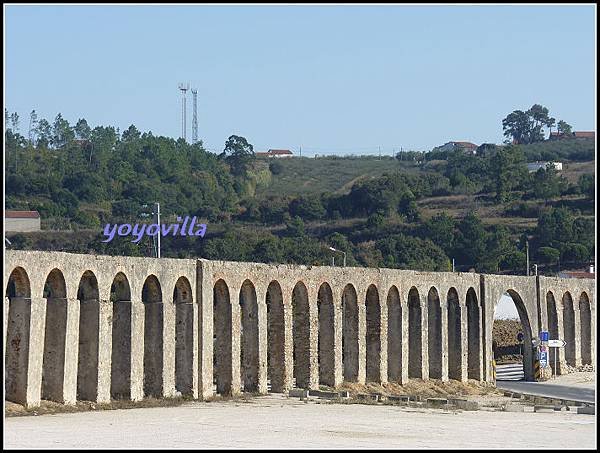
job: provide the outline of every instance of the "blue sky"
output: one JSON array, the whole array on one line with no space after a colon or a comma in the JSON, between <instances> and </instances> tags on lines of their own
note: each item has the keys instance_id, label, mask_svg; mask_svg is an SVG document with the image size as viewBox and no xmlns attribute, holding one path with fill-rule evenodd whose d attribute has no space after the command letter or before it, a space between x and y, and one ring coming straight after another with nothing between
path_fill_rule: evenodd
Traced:
<instances>
[{"instance_id":1,"label":"blue sky","mask_svg":"<svg viewBox=\"0 0 600 453\"><path fill-rule=\"evenodd\" d=\"M51 121L59 111L72 123L83 116L92 125L113 125L123 130L131 124L157 135L179 137L181 128L178 82L188 81L198 89L199 136L209 149L221 151L229 134L244 135L258 149L303 147L303 153L377 153L379 145L386 154L397 148L425 150L450 140L499 143L503 140L501 121L512 110L529 108L534 102L547 106L554 118L567 120L577 131L595 129L595 6L311 6L14 6L5 6L5 108L21 114L21 130L25 136L31 109ZM188 99L188 139L191 135L191 95Z\"/></svg>"}]
</instances>

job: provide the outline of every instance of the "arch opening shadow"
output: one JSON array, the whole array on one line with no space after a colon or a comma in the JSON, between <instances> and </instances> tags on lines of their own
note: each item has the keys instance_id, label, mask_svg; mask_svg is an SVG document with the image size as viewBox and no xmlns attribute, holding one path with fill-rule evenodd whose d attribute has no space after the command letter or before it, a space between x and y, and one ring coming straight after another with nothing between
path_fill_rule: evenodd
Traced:
<instances>
[{"instance_id":1,"label":"arch opening shadow","mask_svg":"<svg viewBox=\"0 0 600 453\"><path fill-rule=\"evenodd\" d=\"M422 312L420 300L420 296L416 288L412 287L409 292L408 297L409 324L408 335L409 349L408 378L423 378L422 363L423 358L422 355Z\"/></svg>"},{"instance_id":2,"label":"arch opening shadow","mask_svg":"<svg viewBox=\"0 0 600 453\"><path fill-rule=\"evenodd\" d=\"M30 341L31 307L31 292L29 278L26 271L21 267L17 267L11 273L8 280L5 295L9 306L7 323L5 353L5 398L9 401L21 404L26 404L27 382Z\"/></svg>"},{"instance_id":3,"label":"arch opening shadow","mask_svg":"<svg viewBox=\"0 0 600 453\"><path fill-rule=\"evenodd\" d=\"M254 392L258 390L259 361L258 334L258 309L256 292L254 286L249 280L245 280L240 290L239 301L241 312L240 364L241 382L243 391L248 392Z\"/></svg>"},{"instance_id":4,"label":"arch opening shadow","mask_svg":"<svg viewBox=\"0 0 600 453\"><path fill-rule=\"evenodd\" d=\"M293 361L294 365L293 374L297 388L309 388L310 380L310 338L309 309L308 292L306 287L302 282L298 282L295 286L292 293L293 336Z\"/></svg>"},{"instance_id":5,"label":"arch opening shadow","mask_svg":"<svg viewBox=\"0 0 600 453\"><path fill-rule=\"evenodd\" d=\"M183 395L191 395L193 392L193 346L194 334L193 330L194 314L194 309L191 285L188 279L182 276L176 282L173 292L173 301L175 309L175 389Z\"/></svg>"},{"instance_id":6,"label":"arch opening shadow","mask_svg":"<svg viewBox=\"0 0 600 453\"><path fill-rule=\"evenodd\" d=\"M438 379L442 379L442 312L440 299L436 287L431 287L427 296L428 303L428 346L429 368L429 378Z\"/></svg>"},{"instance_id":7,"label":"arch opening shadow","mask_svg":"<svg viewBox=\"0 0 600 453\"><path fill-rule=\"evenodd\" d=\"M448 375L449 379L462 380L462 360L461 313L459 298L455 288L451 288L448 293L447 298L448 324Z\"/></svg>"},{"instance_id":8,"label":"arch opening shadow","mask_svg":"<svg viewBox=\"0 0 600 453\"><path fill-rule=\"evenodd\" d=\"M285 392L285 323L283 297L280 284L276 281L272 281L268 286L266 296L267 320L267 378L270 385L270 391L276 393Z\"/></svg>"},{"instance_id":9,"label":"arch opening shadow","mask_svg":"<svg viewBox=\"0 0 600 453\"><path fill-rule=\"evenodd\" d=\"M592 330L591 323L592 318L591 315L591 305L587 293L583 292L580 296L579 304L581 328L581 360L583 365L592 364L592 341L591 334Z\"/></svg>"},{"instance_id":10,"label":"arch opening shadow","mask_svg":"<svg viewBox=\"0 0 600 453\"><path fill-rule=\"evenodd\" d=\"M557 304L553 292L548 291L546 295L546 303L548 322L549 339L559 339L560 337ZM560 363L562 353L561 348L551 348L549 356L549 362L552 372L556 374L561 374L561 369Z\"/></svg>"},{"instance_id":11,"label":"arch opening shadow","mask_svg":"<svg viewBox=\"0 0 600 453\"><path fill-rule=\"evenodd\" d=\"M334 313L333 294L331 288L328 283L323 283L319 288L317 302L318 309L319 327L318 343L319 379L321 385L334 386L335 382L335 367L334 363L335 359L334 342Z\"/></svg>"},{"instance_id":12,"label":"arch opening shadow","mask_svg":"<svg viewBox=\"0 0 600 453\"><path fill-rule=\"evenodd\" d=\"M81 400L96 401L98 394L99 333L100 325L100 305L98 283L96 277L92 272L88 270L82 276L78 288L77 298L80 304L79 333L78 365L77 372L77 399Z\"/></svg>"},{"instance_id":13,"label":"arch opening shadow","mask_svg":"<svg viewBox=\"0 0 600 453\"><path fill-rule=\"evenodd\" d=\"M63 274L59 269L53 269L48 275L45 283L43 296L46 300L46 312L44 346L42 373L42 399L64 403L65 354L67 319L67 303L66 286Z\"/></svg>"},{"instance_id":14,"label":"arch opening shadow","mask_svg":"<svg viewBox=\"0 0 600 453\"><path fill-rule=\"evenodd\" d=\"M112 344L111 367L111 398L118 399L129 399L131 396L131 347L132 317L131 294L129 282L124 273L120 272L114 277L111 285L110 296L110 300L112 304Z\"/></svg>"},{"instance_id":15,"label":"arch opening shadow","mask_svg":"<svg viewBox=\"0 0 600 453\"><path fill-rule=\"evenodd\" d=\"M388 357L388 381L393 382L397 382L401 381L402 371L402 310L399 292L396 286L392 286L388 292L387 300L388 324L387 343Z\"/></svg>"},{"instance_id":16,"label":"arch opening shadow","mask_svg":"<svg viewBox=\"0 0 600 453\"><path fill-rule=\"evenodd\" d=\"M223 395L230 395L232 392L232 317L231 304L229 290L226 284L223 280L218 280L213 287L213 324L214 328L213 345L213 380L216 385L216 393Z\"/></svg>"},{"instance_id":17,"label":"arch opening shadow","mask_svg":"<svg viewBox=\"0 0 600 453\"><path fill-rule=\"evenodd\" d=\"M481 343L481 312L476 293L473 288L469 288L466 296L467 318L467 375L468 379L482 380L482 366Z\"/></svg>"},{"instance_id":18,"label":"arch opening shadow","mask_svg":"<svg viewBox=\"0 0 600 453\"><path fill-rule=\"evenodd\" d=\"M365 302L366 316L366 380L373 382L381 382L381 311L379 295L378 291L375 285L370 285L367 290Z\"/></svg>"},{"instance_id":19,"label":"arch opening shadow","mask_svg":"<svg viewBox=\"0 0 600 453\"><path fill-rule=\"evenodd\" d=\"M156 276L150 275L146 279L142 289L142 302L144 306L144 396L148 396L161 397L163 390L163 332L164 320L162 292L159 280Z\"/></svg>"},{"instance_id":20,"label":"arch opening shadow","mask_svg":"<svg viewBox=\"0 0 600 453\"><path fill-rule=\"evenodd\" d=\"M566 346L564 347L565 363L570 366L576 366L576 346L575 323L575 318L573 298L569 292L565 292L562 299L563 311L563 323L564 339L566 342Z\"/></svg>"},{"instance_id":21,"label":"arch opening shadow","mask_svg":"<svg viewBox=\"0 0 600 453\"><path fill-rule=\"evenodd\" d=\"M357 295L356 291L352 285L348 284L344 289L342 296L342 350L343 372L343 380L347 382L358 382L358 376L358 308Z\"/></svg>"}]
</instances>

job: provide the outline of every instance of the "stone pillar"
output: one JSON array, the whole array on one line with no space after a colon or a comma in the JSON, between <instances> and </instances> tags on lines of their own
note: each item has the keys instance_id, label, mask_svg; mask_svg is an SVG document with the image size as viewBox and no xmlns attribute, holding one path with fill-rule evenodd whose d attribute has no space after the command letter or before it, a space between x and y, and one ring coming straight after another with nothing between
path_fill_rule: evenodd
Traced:
<instances>
[{"instance_id":1,"label":"stone pillar","mask_svg":"<svg viewBox=\"0 0 600 453\"><path fill-rule=\"evenodd\" d=\"M257 288L257 298L258 348L258 392L261 394L267 394L268 390L267 384L268 372L267 374L268 346L268 325L266 299L266 295Z\"/></svg>"},{"instance_id":2,"label":"stone pillar","mask_svg":"<svg viewBox=\"0 0 600 453\"><path fill-rule=\"evenodd\" d=\"M214 395L213 376L213 334L214 330L213 321L213 288L210 279L210 271L206 269L207 263L197 259L196 296L197 316L198 322L194 324L194 329L197 334L197 349L197 375L198 383L197 390L199 399L206 400Z\"/></svg>"},{"instance_id":3,"label":"stone pillar","mask_svg":"<svg viewBox=\"0 0 600 453\"><path fill-rule=\"evenodd\" d=\"M427 293L428 292L424 291L419 293L420 302L421 306L421 318L422 332L421 339L422 369L421 373L422 379L427 380L429 379L429 365L428 342L429 335L428 334L428 304Z\"/></svg>"},{"instance_id":4,"label":"stone pillar","mask_svg":"<svg viewBox=\"0 0 600 453\"><path fill-rule=\"evenodd\" d=\"M29 323L29 340L28 344L29 348L27 361L25 405L29 408L39 406L41 401L42 372L43 368L43 359L45 335L46 305L46 298L31 298L31 307Z\"/></svg>"},{"instance_id":5,"label":"stone pillar","mask_svg":"<svg viewBox=\"0 0 600 453\"><path fill-rule=\"evenodd\" d=\"M358 373L357 382L363 385L366 381L366 315L365 294L361 294L356 296L358 297L357 303L358 313Z\"/></svg>"},{"instance_id":6,"label":"stone pillar","mask_svg":"<svg viewBox=\"0 0 600 453\"><path fill-rule=\"evenodd\" d=\"M465 304L459 302L461 321L461 338L460 342L461 346L461 381L465 383L468 379L468 323L467 308Z\"/></svg>"},{"instance_id":7,"label":"stone pillar","mask_svg":"<svg viewBox=\"0 0 600 453\"><path fill-rule=\"evenodd\" d=\"M440 297L441 319L441 326L442 348L442 362L441 366L442 372L442 376L441 380L445 382L449 380L448 373L448 353L449 355L448 346L448 311L447 307L448 305L446 297L443 294L443 301Z\"/></svg>"},{"instance_id":8,"label":"stone pillar","mask_svg":"<svg viewBox=\"0 0 600 453\"><path fill-rule=\"evenodd\" d=\"M112 309L112 305L109 300L100 300L99 305L98 346L98 351L97 396L96 401L99 403L106 403L111 401L111 392L112 338L112 320L113 316Z\"/></svg>"},{"instance_id":9,"label":"stone pillar","mask_svg":"<svg viewBox=\"0 0 600 453\"><path fill-rule=\"evenodd\" d=\"M192 316L192 326L188 331L192 336L192 371L192 397L197 400L200 396L199 383L199 376L200 350L199 345L201 344L199 338L200 334L199 325L199 305L197 300L191 304Z\"/></svg>"},{"instance_id":10,"label":"stone pillar","mask_svg":"<svg viewBox=\"0 0 600 453\"><path fill-rule=\"evenodd\" d=\"M310 366L309 375L309 389L319 390L319 377L318 346L319 323L317 299L318 297L315 289L309 289L308 292L309 314L309 341L310 345L309 350L309 362Z\"/></svg>"},{"instance_id":11,"label":"stone pillar","mask_svg":"<svg viewBox=\"0 0 600 453\"><path fill-rule=\"evenodd\" d=\"M293 386L294 370L293 349L293 318L292 295L291 291L283 291L282 288L284 324L284 368L283 391L290 390Z\"/></svg>"},{"instance_id":12,"label":"stone pillar","mask_svg":"<svg viewBox=\"0 0 600 453\"><path fill-rule=\"evenodd\" d=\"M235 395L240 394L242 390L241 373L241 308L239 302L239 288L234 288L230 289L231 307L232 337L231 342L232 351L231 358L232 361L231 368L232 375L231 380L231 395Z\"/></svg>"},{"instance_id":13,"label":"stone pillar","mask_svg":"<svg viewBox=\"0 0 600 453\"><path fill-rule=\"evenodd\" d=\"M401 358L402 362L401 371L400 384L406 384L409 379L408 368L409 370L409 308L406 299L401 297L400 300L401 309L402 341L401 347L402 351Z\"/></svg>"},{"instance_id":14,"label":"stone pillar","mask_svg":"<svg viewBox=\"0 0 600 453\"><path fill-rule=\"evenodd\" d=\"M380 307L380 381L383 385L388 382L388 352L387 348L388 342L388 313L386 300L381 297L379 301Z\"/></svg>"},{"instance_id":15,"label":"stone pillar","mask_svg":"<svg viewBox=\"0 0 600 453\"><path fill-rule=\"evenodd\" d=\"M79 319L80 303L78 299L70 298L66 300L66 315L65 344L63 392L63 402L66 404L75 404L77 399L77 377L78 355L79 333Z\"/></svg>"},{"instance_id":16,"label":"stone pillar","mask_svg":"<svg viewBox=\"0 0 600 453\"><path fill-rule=\"evenodd\" d=\"M144 337L145 315L145 307L140 300L131 301L131 354L130 387L130 399L133 401L141 401L144 397Z\"/></svg>"},{"instance_id":17,"label":"stone pillar","mask_svg":"<svg viewBox=\"0 0 600 453\"><path fill-rule=\"evenodd\" d=\"M575 366L582 366L581 347L581 320L580 313L579 304L573 301L574 311L575 345Z\"/></svg>"},{"instance_id":18,"label":"stone pillar","mask_svg":"<svg viewBox=\"0 0 600 453\"><path fill-rule=\"evenodd\" d=\"M175 304L170 298L166 297L162 304L163 320L162 345L163 343L162 397L171 397L175 396L175 368L176 362L175 357L176 351L175 338L176 340L175 323Z\"/></svg>"},{"instance_id":19,"label":"stone pillar","mask_svg":"<svg viewBox=\"0 0 600 453\"><path fill-rule=\"evenodd\" d=\"M4 353L6 357L7 336L7 331L9 314L10 300L8 297L5 297L4 314Z\"/></svg>"},{"instance_id":20,"label":"stone pillar","mask_svg":"<svg viewBox=\"0 0 600 453\"><path fill-rule=\"evenodd\" d=\"M566 365L566 361L564 348L549 348L552 355L554 361L554 354L556 354L557 370L557 374L560 375L564 372ZM557 316L557 323L558 335L560 339L564 339L564 331L563 310L557 300L556 304ZM552 351L552 349L556 349L556 351Z\"/></svg>"},{"instance_id":21,"label":"stone pillar","mask_svg":"<svg viewBox=\"0 0 600 453\"><path fill-rule=\"evenodd\" d=\"M334 386L336 387L342 384L343 380L343 350L342 346L343 330L343 312L341 304L341 296L333 301L334 313L333 325L334 327Z\"/></svg>"}]
</instances>

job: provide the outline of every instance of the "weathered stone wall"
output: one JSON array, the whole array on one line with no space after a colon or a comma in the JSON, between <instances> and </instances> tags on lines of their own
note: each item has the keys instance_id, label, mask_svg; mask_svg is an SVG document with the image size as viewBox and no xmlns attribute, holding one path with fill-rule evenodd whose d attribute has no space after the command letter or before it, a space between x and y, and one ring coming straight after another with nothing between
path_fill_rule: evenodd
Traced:
<instances>
[{"instance_id":1,"label":"weathered stone wall","mask_svg":"<svg viewBox=\"0 0 600 453\"><path fill-rule=\"evenodd\" d=\"M548 325L546 293L561 295L560 313L552 319L554 327L576 339L567 361L578 363L594 361L595 294L594 281L590 280L483 275L474 273L424 272L388 269L280 265L202 260L141 258L86 255L53 252L7 251L4 266L6 398L34 407L44 398L72 404L78 399L101 401L122 397L138 400L151 395L167 397L182 393L205 399L217 393L284 391L294 386L316 389L320 385L338 386L344 381L406 382L409 377L489 381L491 374L491 331L495 306L506 291L514 298L529 341ZM568 313L564 322L562 297L567 294ZM528 353L526 375L531 375L532 355Z\"/></svg>"}]
</instances>

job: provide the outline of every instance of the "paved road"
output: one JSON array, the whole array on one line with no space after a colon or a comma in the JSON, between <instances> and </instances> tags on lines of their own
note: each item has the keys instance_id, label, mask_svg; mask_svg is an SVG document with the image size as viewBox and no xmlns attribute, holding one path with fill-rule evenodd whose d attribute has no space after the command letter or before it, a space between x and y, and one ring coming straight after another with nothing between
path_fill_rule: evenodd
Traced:
<instances>
[{"instance_id":1,"label":"paved road","mask_svg":"<svg viewBox=\"0 0 600 453\"><path fill-rule=\"evenodd\" d=\"M524 380L524 374L523 367L522 363L516 363L514 364L497 365L496 370L496 381L520 381Z\"/></svg>"},{"instance_id":2,"label":"paved road","mask_svg":"<svg viewBox=\"0 0 600 453\"><path fill-rule=\"evenodd\" d=\"M564 385L558 385L545 382L508 381L497 381L496 386L501 389L554 398L559 399L563 399L586 402L595 402L595 388L586 388Z\"/></svg>"},{"instance_id":3,"label":"paved road","mask_svg":"<svg viewBox=\"0 0 600 453\"><path fill-rule=\"evenodd\" d=\"M425 448L457 449L472 448L514 449L523 448L541 450L561 445L573 448L592 448L596 447L595 430L595 417L567 412L540 413L526 412L517 413L505 412L467 411L461 412L391 406L304 403L296 399L275 395L251 399L248 403L238 401L205 403L193 402L180 407L135 409L52 415L13 417L4 420L4 448L138 448L142 449L173 448L199 449L214 448Z\"/></svg>"}]
</instances>

